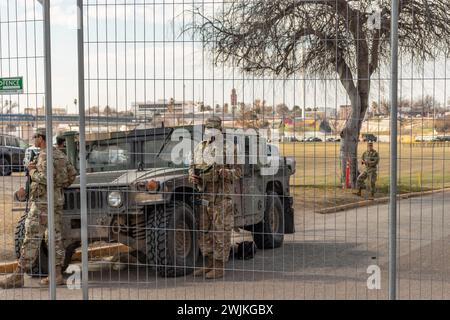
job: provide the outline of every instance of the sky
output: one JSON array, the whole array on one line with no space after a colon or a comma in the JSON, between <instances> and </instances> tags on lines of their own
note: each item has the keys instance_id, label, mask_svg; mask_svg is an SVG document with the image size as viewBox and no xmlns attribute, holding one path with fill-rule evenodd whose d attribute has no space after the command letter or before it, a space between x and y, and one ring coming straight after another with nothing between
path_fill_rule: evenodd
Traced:
<instances>
[{"instance_id":1,"label":"sky","mask_svg":"<svg viewBox=\"0 0 450 320\"><path fill-rule=\"evenodd\" d=\"M85 77L87 106L109 106L122 110L131 110L133 102L166 99L205 101L209 105L229 103L231 88L237 88L238 100L249 104L257 98L266 100L269 105L284 103L291 107L295 105L334 108L342 104L348 104L348 99L336 77L331 75L328 79L310 79L304 82L302 73L288 79L255 78L241 74L239 70L223 66L214 67L208 54L198 42L194 42L189 36L181 34L182 26L192 20L192 16L188 11L192 6L193 1L133 0L86 0L85 5ZM26 94L16 97L0 96L0 102L5 99L18 100L20 108L41 106L43 90L42 23L31 21L42 18L40 6L35 0L0 0L0 49L1 53L0 76L24 76ZM77 111L73 101L78 96L77 79L77 12L75 0L51 0L53 106L66 108L71 112ZM430 94L443 104L450 95L449 75L450 61L429 62L423 72L415 72L415 63L403 58L400 64L400 95L407 98L415 98ZM371 100L377 101L389 96L389 75L386 65L380 74L373 78L371 94ZM205 10L211 12L220 8L223 1L210 0L205 3ZM33 57L35 53L42 57L23 59L24 56ZM4 23L17 19L18 23ZM197 6L201 1L194 0Z\"/></svg>"}]
</instances>

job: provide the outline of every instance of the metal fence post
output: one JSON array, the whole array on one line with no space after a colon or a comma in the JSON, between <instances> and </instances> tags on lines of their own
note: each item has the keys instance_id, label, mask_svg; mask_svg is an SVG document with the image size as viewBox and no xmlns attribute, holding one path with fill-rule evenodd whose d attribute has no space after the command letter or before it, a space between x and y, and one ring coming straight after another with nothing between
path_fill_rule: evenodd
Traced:
<instances>
[{"instance_id":1,"label":"metal fence post","mask_svg":"<svg viewBox=\"0 0 450 320\"><path fill-rule=\"evenodd\" d=\"M81 230L82 252L82 282L83 300L89 300L88 289L88 233L87 210L87 205L86 174L86 155L85 132L85 99L84 76L84 51L83 4L83 0L77 0L78 14L78 29L77 33L78 51L78 67L79 111L79 133L80 163L80 178Z\"/></svg>"},{"instance_id":2,"label":"metal fence post","mask_svg":"<svg viewBox=\"0 0 450 320\"><path fill-rule=\"evenodd\" d=\"M391 92L390 133L390 186L389 225L389 300L396 300L396 275L397 270L396 266L397 254L397 196L397 128L398 90L398 14L399 16L398 0L392 0L391 31Z\"/></svg>"},{"instance_id":3,"label":"metal fence post","mask_svg":"<svg viewBox=\"0 0 450 320\"><path fill-rule=\"evenodd\" d=\"M54 200L53 157L53 143L52 139L53 135L52 128L52 89L51 66L51 45L50 22L50 0L40 0L43 5L44 29L44 47L45 57L44 61L45 67L45 87L46 135L47 178L47 195L48 233L49 277L49 295L51 300L56 300L55 270L55 234L54 211Z\"/></svg>"}]
</instances>

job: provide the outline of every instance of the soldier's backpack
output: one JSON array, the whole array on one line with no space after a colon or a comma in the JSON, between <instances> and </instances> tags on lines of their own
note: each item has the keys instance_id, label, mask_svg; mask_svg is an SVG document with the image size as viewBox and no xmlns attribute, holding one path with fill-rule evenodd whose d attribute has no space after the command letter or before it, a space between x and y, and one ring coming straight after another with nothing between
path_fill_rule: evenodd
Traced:
<instances>
[{"instance_id":1,"label":"soldier's backpack","mask_svg":"<svg viewBox=\"0 0 450 320\"><path fill-rule=\"evenodd\" d=\"M232 247L230 251L230 257L241 260L248 260L254 258L254 256L257 250L257 248L254 242L252 241L243 241Z\"/></svg>"}]
</instances>

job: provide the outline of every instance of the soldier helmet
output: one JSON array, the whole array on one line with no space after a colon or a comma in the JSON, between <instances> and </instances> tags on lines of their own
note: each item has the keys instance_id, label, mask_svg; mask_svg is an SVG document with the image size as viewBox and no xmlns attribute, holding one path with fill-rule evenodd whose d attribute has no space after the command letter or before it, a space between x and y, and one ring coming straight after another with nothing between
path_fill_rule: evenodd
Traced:
<instances>
[{"instance_id":1,"label":"soldier helmet","mask_svg":"<svg viewBox=\"0 0 450 320\"><path fill-rule=\"evenodd\" d=\"M56 137L56 141L57 145L60 145L64 143L66 139L63 135L59 135Z\"/></svg>"},{"instance_id":2,"label":"soldier helmet","mask_svg":"<svg viewBox=\"0 0 450 320\"><path fill-rule=\"evenodd\" d=\"M34 135L35 138L39 136L44 137L45 139L46 135L46 129L44 128L37 128Z\"/></svg>"},{"instance_id":3,"label":"soldier helmet","mask_svg":"<svg viewBox=\"0 0 450 320\"><path fill-rule=\"evenodd\" d=\"M208 118L205 124L205 125L206 128L210 128L215 129L222 130L222 121L219 117L215 116Z\"/></svg>"}]
</instances>

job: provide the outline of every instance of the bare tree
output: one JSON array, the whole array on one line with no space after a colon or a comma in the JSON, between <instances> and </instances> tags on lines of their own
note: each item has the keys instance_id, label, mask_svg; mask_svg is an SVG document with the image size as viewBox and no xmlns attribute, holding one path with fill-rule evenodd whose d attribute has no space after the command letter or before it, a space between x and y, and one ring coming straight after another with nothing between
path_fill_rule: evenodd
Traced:
<instances>
[{"instance_id":1,"label":"bare tree","mask_svg":"<svg viewBox=\"0 0 450 320\"><path fill-rule=\"evenodd\" d=\"M106 105L103 110L104 115L109 116L116 112L115 110L108 105Z\"/></svg>"},{"instance_id":2,"label":"bare tree","mask_svg":"<svg viewBox=\"0 0 450 320\"><path fill-rule=\"evenodd\" d=\"M192 31L210 49L216 64L230 64L256 76L271 73L275 75L290 76L299 71L321 76L337 75L351 102L352 114L341 133L342 139L341 147L342 177L345 173L345 160L351 159L351 183L355 185L357 174L357 146L361 125L369 105L370 78L381 64L388 62L390 52L389 47L391 15L391 0L385 0L229 0L216 12L210 14L195 8L196 19L183 31ZM449 0L399 0L399 28L400 50L405 54L415 54L415 61L438 57L441 54L447 54L450 46L450 20L448 16L450 5Z\"/></svg>"},{"instance_id":3,"label":"bare tree","mask_svg":"<svg viewBox=\"0 0 450 320\"><path fill-rule=\"evenodd\" d=\"M421 112L423 116L427 116L429 114L434 114L435 111L439 111L441 110L441 106L439 102L434 99L435 98L429 95L425 95L424 97L417 97L414 101L413 106L416 110Z\"/></svg>"},{"instance_id":4,"label":"bare tree","mask_svg":"<svg viewBox=\"0 0 450 320\"><path fill-rule=\"evenodd\" d=\"M304 116L302 114L302 108L301 110L300 106L296 105L293 108L292 113L294 117L300 117Z\"/></svg>"},{"instance_id":5,"label":"bare tree","mask_svg":"<svg viewBox=\"0 0 450 320\"><path fill-rule=\"evenodd\" d=\"M289 108L285 105L287 104L281 103L276 106L276 113L280 116L284 116L289 112Z\"/></svg>"},{"instance_id":6,"label":"bare tree","mask_svg":"<svg viewBox=\"0 0 450 320\"><path fill-rule=\"evenodd\" d=\"M389 115L391 110L391 105L390 101L384 98L381 101L380 106L381 112L385 115Z\"/></svg>"},{"instance_id":7,"label":"bare tree","mask_svg":"<svg viewBox=\"0 0 450 320\"><path fill-rule=\"evenodd\" d=\"M88 111L89 114L99 114L100 112L100 110L98 106L93 106L89 108Z\"/></svg>"},{"instance_id":8,"label":"bare tree","mask_svg":"<svg viewBox=\"0 0 450 320\"><path fill-rule=\"evenodd\" d=\"M412 104L410 100L406 98L401 97L400 99L399 97L398 104L398 108L400 109L411 108L411 104Z\"/></svg>"}]
</instances>

